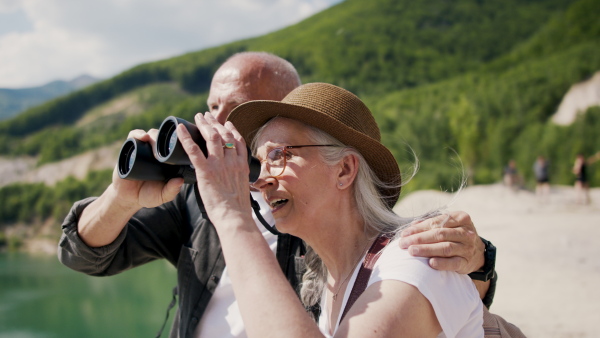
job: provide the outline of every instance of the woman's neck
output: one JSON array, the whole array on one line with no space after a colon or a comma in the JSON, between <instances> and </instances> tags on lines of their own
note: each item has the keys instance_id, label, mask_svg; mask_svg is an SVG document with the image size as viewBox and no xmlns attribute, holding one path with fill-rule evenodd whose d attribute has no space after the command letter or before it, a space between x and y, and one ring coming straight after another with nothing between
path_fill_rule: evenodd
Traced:
<instances>
[{"instance_id":1,"label":"woman's neck","mask_svg":"<svg viewBox=\"0 0 600 338\"><path fill-rule=\"evenodd\" d=\"M348 276L358 263L361 258L376 235L374 231L368 230L360 216L355 213L337 213L338 216L343 215L326 224L320 224L318 234L312 238L306 240L319 256L327 268L329 274L336 284L340 282Z\"/></svg>"}]
</instances>

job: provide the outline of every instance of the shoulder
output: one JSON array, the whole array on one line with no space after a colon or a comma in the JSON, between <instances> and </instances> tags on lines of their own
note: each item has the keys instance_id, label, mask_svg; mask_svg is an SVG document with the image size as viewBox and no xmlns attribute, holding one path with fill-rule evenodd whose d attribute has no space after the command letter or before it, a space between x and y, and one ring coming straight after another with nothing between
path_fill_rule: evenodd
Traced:
<instances>
[{"instance_id":1,"label":"shoulder","mask_svg":"<svg viewBox=\"0 0 600 338\"><path fill-rule=\"evenodd\" d=\"M374 265L373 270L369 284L382 280L395 279L407 282L413 284L422 280L432 278L442 278L440 271L435 270L430 267L428 261L429 259L425 257L414 257L409 254L407 250L400 249L399 240L392 240L383 250L380 257Z\"/></svg>"},{"instance_id":2,"label":"shoulder","mask_svg":"<svg viewBox=\"0 0 600 338\"><path fill-rule=\"evenodd\" d=\"M428 258L416 257L411 256L407 251L400 248L398 240L393 240L387 245L373 269L369 285L386 280L396 280L414 286L431 304L442 328L448 337L453 336L466 330L470 335L481 330L483 309L479 295L469 276L447 271L440 271L430 268Z\"/></svg>"},{"instance_id":3,"label":"shoulder","mask_svg":"<svg viewBox=\"0 0 600 338\"><path fill-rule=\"evenodd\" d=\"M371 284L381 280L399 280L418 287L423 292L422 288L431 290L440 289L456 288L465 290L465 295L473 295L478 298L476 289L470 278L466 275L448 271L439 271L434 269L429 266L429 258L423 257L414 257L409 254L407 250L401 249L399 245L399 239L391 241L383 251L380 257L373 267L373 271L369 283Z\"/></svg>"}]
</instances>

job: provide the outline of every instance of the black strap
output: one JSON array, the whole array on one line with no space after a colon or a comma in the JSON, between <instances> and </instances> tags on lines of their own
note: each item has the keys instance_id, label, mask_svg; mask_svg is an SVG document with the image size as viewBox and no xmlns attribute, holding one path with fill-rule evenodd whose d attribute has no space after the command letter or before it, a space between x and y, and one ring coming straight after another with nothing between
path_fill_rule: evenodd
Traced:
<instances>
[{"instance_id":1,"label":"black strap","mask_svg":"<svg viewBox=\"0 0 600 338\"><path fill-rule=\"evenodd\" d=\"M253 199L252 195L250 195L251 204L255 214L257 218L263 225L268 231L275 235L281 235L281 233L276 229L275 225L271 226L262 216L260 212L260 206L258 202Z\"/></svg>"},{"instance_id":2,"label":"black strap","mask_svg":"<svg viewBox=\"0 0 600 338\"><path fill-rule=\"evenodd\" d=\"M177 302L178 288L179 287L175 286L172 291L172 299L166 310L166 315L162 325L154 338L160 338L168 321L169 316L170 312ZM195 196L196 197L197 205L204 218L208 219L204 206L202 202L198 188L197 183L194 183L193 187Z\"/></svg>"},{"instance_id":3,"label":"black strap","mask_svg":"<svg viewBox=\"0 0 600 338\"><path fill-rule=\"evenodd\" d=\"M200 195L197 183L194 183L194 192L197 203L197 205L202 215L205 219L209 219L204 206L201 198Z\"/></svg>"},{"instance_id":4,"label":"black strap","mask_svg":"<svg viewBox=\"0 0 600 338\"><path fill-rule=\"evenodd\" d=\"M167 309L165 319L160 329L157 333L155 337L155 338L159 338L162 334L167 323L169 316L170 310L175 306L176 302L176 298L178 293L178 289L177 286L173 288L172 295L172 299Z\"/></svg>"},{"instance_id":5,"label":"black strap","mask_svg":"<svg viewBox=\"0 0 600 338\"><path fill-rule=\"evenodd\" d=\"M347 302L340 320L340 324L347 313L359 297L366 289L374 265L380 256L382 250L390 241L390 237L381 234L374 242L367 253L365 258L361 266Z\"/></svg>"},{"instance_id":6,"label":"black strap","mask_svg":"<svg viewBox=\"0 0 600 338\"><path fill-rule=\"evenodd\" d=\"M252 208L257 218L266 229L270 232L275 235L281 235L281 233L276 229L275 225L271 226L263 217L260 212L260 206L258 202L253 199L252 195L250 195L250 199ZM194 183L194 191L198 206L204 217L208 220L208 217L204 206L202 202L198 188L197 183Z\"/></svg>"}]
</instances>

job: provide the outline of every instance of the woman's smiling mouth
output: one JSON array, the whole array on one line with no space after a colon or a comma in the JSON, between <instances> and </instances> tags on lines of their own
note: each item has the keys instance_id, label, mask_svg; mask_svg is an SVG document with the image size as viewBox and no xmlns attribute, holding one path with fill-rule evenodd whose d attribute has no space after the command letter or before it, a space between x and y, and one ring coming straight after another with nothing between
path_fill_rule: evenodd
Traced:
<instances>
[{"instance_id":1,"label":"woman's smiling mouth","mask_svg":"<svg viewBox=\"0 0 600 338\"><path fill-rule=\"evenodd\" d=\"M270 200L269 204L271 208L272 212L274 212L284 206L288 201L288 199L275 199L271 201Z\"/></svg>"}]
</instances>

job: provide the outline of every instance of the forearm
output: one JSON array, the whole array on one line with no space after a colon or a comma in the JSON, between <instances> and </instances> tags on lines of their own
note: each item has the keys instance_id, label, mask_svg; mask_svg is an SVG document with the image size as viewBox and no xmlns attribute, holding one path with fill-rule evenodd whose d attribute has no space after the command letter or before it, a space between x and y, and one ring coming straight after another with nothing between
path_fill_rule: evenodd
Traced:
<instances>
[{"instance_id":1,"label":"forearm","mask_svg":"<svg viewBox=\"0 0 600 338\"><path fill-rule=\"evenodd\" d=\"M283 275L274 255L253 223L252 218L248 217L236 220L233 225L228 227L229 231L222 227L217 227L229 273L249 337L281 336L283 334L290 337L311 337L320 336L320 331L305 311L294 291ZM252 225L239 227L235 223Z\"/></svg>"},{"instance_id":2,"label":"forearm","mask_svg":"<svg viewBox=\"0 0 600 338\"><path fill-rule=\"evenodd\" d=\"M193 196L191 188L184 192L177 202L170 202L158 208L143 208L127 221L127 224L113 241L105 246L97 247L91 247L84 242L78 232L79 222L83 213L97 198L88 198L75 203L61 226L63 233L59 242L58 253L59 260L65 265L74 270L91 275L100 276L114 275L133 267L138 266L159 258L164 258L173 264L177 264L178 255L181 249L181 245L187 241L188 237L183 238L184 234L181 229L190 226L187 220L180 211L185 205L188 197ZM202 227L201 223L207 221L194 216L198 223L198 227ZM196 203L195 198L192 203Z\"/></svg>"},{"instance_id":3,"label":"forearm","mask_svg":"<svg viewBox=\"0 0 600 338\"><path fill-rule=\"evenodd\" d=\"M141 207L130 203L126 203L120 199L112 184L111 184L101 196L84 209L78 223L78 232L79 236L85 244L91 247L99 247L107 245L113 242L119 235L129 220Z\"/></svg>"}]
</instances>

